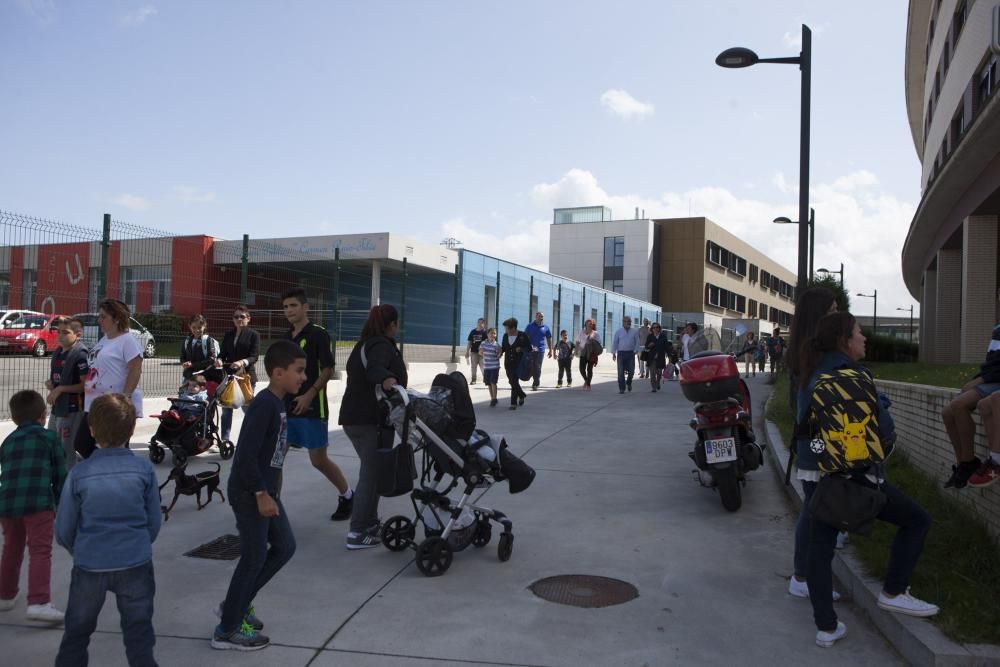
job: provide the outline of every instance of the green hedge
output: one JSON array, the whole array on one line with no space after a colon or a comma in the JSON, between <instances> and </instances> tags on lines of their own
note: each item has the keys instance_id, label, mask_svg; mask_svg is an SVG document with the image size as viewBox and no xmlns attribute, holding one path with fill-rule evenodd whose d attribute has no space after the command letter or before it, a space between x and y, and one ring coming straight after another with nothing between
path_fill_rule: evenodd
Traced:
<instances>
[{"instance_id":1,"label":"green hedge","mask_svg":"<svg viewBox=\"0 0 1000 667\"><path fill-rule=\"evenodd\" d=\"M180 340L187 334L186 318L178 314L167 312L162 313L135 313L131 315L140 323L152 332L157 341Z\"/></svg>"},{"instance_id":2,"label":"green hedge","mask_svg":"<svg viewBox=\"0 0 1000 667\"><path fill-rule=\"evenodd\" d=\"M866 338L865 357L866 361L877 362L913 362L918 360L918 345L900 338L881 335L873 335L871 330L863 329L863 333Z\"/></svg>"}]
</instances>

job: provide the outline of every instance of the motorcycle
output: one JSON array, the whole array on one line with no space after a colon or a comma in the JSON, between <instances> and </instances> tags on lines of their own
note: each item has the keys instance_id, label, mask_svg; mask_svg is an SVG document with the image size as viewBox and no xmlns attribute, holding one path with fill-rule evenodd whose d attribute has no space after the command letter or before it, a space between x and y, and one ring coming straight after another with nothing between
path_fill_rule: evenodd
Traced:
<instances>
[{"instance_id":1,"label":"motorcycle","mask_svg":"<svg viewBox=\"0 0 1000 667\"><path fill-rule=\"evenodd\" d=\"M680 383L684 396L694 404L695 417L688 423L698 436L693 449L688 455L698 468L692 471L702 487L717 488L724 508L731 512L737 511L742 505L742 488L746 482L746 473L763 465L763 445L758 445L753 431L750 393L747 384L741 379L736 360L732 355L716 351L707 351L696 354L680 366Z\"/></svg>"}]
</instances>

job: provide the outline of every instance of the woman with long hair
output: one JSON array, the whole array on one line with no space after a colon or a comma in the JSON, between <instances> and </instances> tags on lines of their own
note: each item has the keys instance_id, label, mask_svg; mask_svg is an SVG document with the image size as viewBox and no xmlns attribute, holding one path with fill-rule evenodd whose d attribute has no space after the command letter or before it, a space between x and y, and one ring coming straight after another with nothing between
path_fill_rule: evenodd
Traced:
<instances>
[{"instance_id":1,"label":"woman with long hair","mask_svg":"<svg viewBox=\"0 0 1000 667\"><path fill-rule=\"evenodd\" d=\"M584 382L583 386L583 390L590 390L592 380L594 363L593 360L593 347L592 342L598 339L595 322L591 319L586 319L583 328L578 334L575 341L575 344L579 358L579 370Z\"/></svg>"},{"instance_id":2,"label":"woman with long hair","mask_svg":"<svg viewBox=\"0 0 1000 667\"><path fill-rule=\"evenodd\" d=\"M408 378L402 355L395 341L399 326L398 309L386 303L371 308L358 340L349 356L346 365L346 385L339 413L339 422L359 457L360 467L346 543L347 548L353 550L378 546L380 527L377 514L379 498L376 488L375 452L381 443L384 448L392 445L394 431L381 420L375 388L380 386L384 392L392 391L394 386L406 387Z\"/></svg>"},{"instance_id":3,"label":"woman with long hair","mask_svg":"<svg viewBox=\"0 0 1000 667\"><path fill-rule=\"evenodd\" d=\"M87 414L93 401L99 396L110 393L121 393L130 398L135 408L137 417L142 417L142 396L139 386L142 371L143 351L137 339L130 332L130 310L124 303L115 299L106 299L99 304L97 321L103 337L89 350L89 370L84 383L84 415L74 443L76 451L84 458L88 458L97 446L90 431Z\"/></svg>"},{"instance_id":4,"label":"woman with long hair","mask_svg":"<svg viewBox=\"0 0 1000 667\"><path fill-rule=\"evenodd\" d=\"M250 327L250 312L246 305L239 304L234 309L232 320L234 326L224 336L216 363L216 367L222 369L225 365L227 372L239 375L248 374L252 385L256 385L257 379L255 363L259 355L260 335ZM230 440L233 417L233 408L223 408L221 415L221 435L224 440Z\"/></svg>"},{"instance_id":5,"label":"woman with long hair","mask_svg":"<svg viewBox=\"0 0 1000 667\"><path fill-rule=\"evenodd\" d=\"M661 387L662 374L668 363L667 358L671 344L668 337L662 330L660 323L654 321L650 326L650 333L643 342L647 355L647 366L652 392L657 392Z\"/></svg>"},{"instance_id":6,"label":"woman with long hair","mask_svg":"<svg viewBox=\"0 0 1000 667\"><path fill-rule=\"evenodd\" d=\"M909 594L910 578L922 551L931 520L926 511L897 488L884 479L879 465L851 474L851 482L884 492L886 503L876 518L899 527L892 544L885 580L878 598L878 607L906 615L922 617L932 616L939 612L938 607ZM888 400L878 394L871 374L859 363L865 354L865 339L854 316L846 312L837 312L824 317L817 323L814 335L801 342L797 359L800 374L797 419L801 425L810 419L810 397L820 375L841 369L853 369L861 372L858 381L864 384L866 393L878 397L878 435L882 443L892 443L895 437L893 421L888 411ZM814 518L810 524L806 573L809 593L817 629L816 644L822 647L829 647L846 634L846 626L838 621L833 606L831 565L839 528ZM810 457L815 462L816 454L812 451L808 438L801 438L796 442L800 460Z\"/></svg>"}]
</instances>

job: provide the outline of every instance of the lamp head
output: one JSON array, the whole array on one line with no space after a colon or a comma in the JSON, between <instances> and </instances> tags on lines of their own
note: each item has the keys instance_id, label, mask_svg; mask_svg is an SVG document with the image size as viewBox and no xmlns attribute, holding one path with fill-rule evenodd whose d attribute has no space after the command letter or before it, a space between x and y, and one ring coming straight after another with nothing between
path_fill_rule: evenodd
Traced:
<instances>
[{"instance_id":1,"label":"lamp head","mask_svg":"<svg viewBox=\"0 0 1000 667\"><path fill-rule=\"evenodd\" d=\"M751 66L757 63L759 59L758 55L753 51L747 48L741 47L735 47L726 50L718 55L715 62L718 66L726 68L743 68Z\"/></svg>"},{"instance_id":2,"label":"lamp head","mask_svg":"<svg viewBox=\"0 0 1000 667\"><path fill-rule=\"evenodd\" d=\"M782 217L778 217L773 220L774 223L783 224L791 224L794 222L787 217L781 216Z\"/></svg>"}]
</instances>

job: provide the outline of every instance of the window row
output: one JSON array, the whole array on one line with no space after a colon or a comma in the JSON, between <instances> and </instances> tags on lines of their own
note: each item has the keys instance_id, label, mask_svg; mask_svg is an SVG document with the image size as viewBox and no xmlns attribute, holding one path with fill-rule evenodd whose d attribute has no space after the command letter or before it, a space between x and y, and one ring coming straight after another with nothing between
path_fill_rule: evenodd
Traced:
<instances>
[{"instance_id":1,"label":"window row","mask_svg":"<svg viewBox=\"0 0 1000 667\"><path fill-rule=\"evenodd\" d=\"M616 236L614 237L605 237L604 242L604 267L624 267L624 236Z\"/></svg>"},{"instance_id":2,"label":"window row","mask_svg":"<svg viewBox=\"0 0 1000 667\"><path fill-rule=\"evenodd\" d=\"M705 288L705 303L708 305L744 313L746 309L746 297L736 293L714 285L706 283Z\"/></svg>"},{"instance_id":3,"label":"window row","mask_svg":"<svg viewBox=\"0 0 1000 667\"><path fill-rule=\"evenodd\" d=\"M706 241L706 261L743 277L747 277L747 260L744 258L726 249L711 241Z\"/></svg>"},{"instance_id":4,"label":"window row","mask_svg":"<svg viewBox=\"0 0 1000 667\"><path fill-rule=\"evenodd\" d=\"M952 15L950 26L945 38L941 56L935 69L934 84L928 99L927 110L924 128L924 139L926 140L933 117L933 112L939 97L943 81L947 74L955 49L968 17L968 0L959 0L955 11ZM934 37L937 15L935 14L930 23L927 44L925 54L925 65L929 64L929 56Z\"/></svg>"},{"instance_id":5,"label":"window row","mask_svg":"<svg viewBox=\"0 0 1000 667\"><path fill-rule=\"evenodd\" d=\"M760 272L760 285L761 289L766 289L777 293L781 296L790 300L794 298L794 286L780 279L778 276L771 274L767 271L762 269Z\"/></svg>"}]
</instances>

